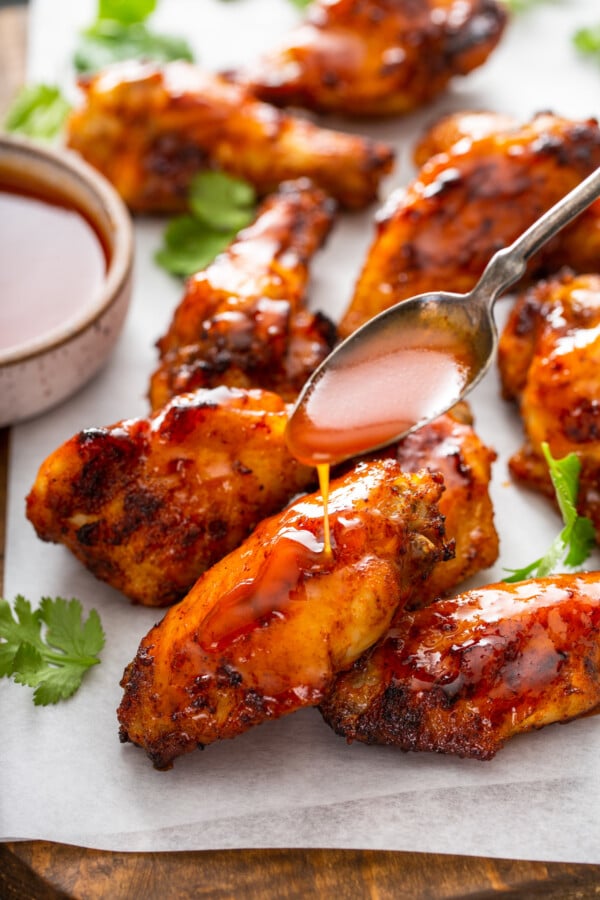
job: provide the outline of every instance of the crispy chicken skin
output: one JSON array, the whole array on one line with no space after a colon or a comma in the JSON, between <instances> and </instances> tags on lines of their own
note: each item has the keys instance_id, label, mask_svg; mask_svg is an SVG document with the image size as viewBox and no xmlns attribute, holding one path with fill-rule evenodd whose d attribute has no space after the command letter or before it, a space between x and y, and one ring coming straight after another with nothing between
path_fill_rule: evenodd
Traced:
<instances>
[{"instance_id":1,"label":"crispy chicken skin","mask_svg":"<svg viewBox=\"0 0 600 900\"><path fill-rule=\"evenodd\" d=\"M417 143L413 151L413 160L418 167L422 167L430 158L440 153L448 152L461 141L472 141L490 137L496 134L518 129L519 125L518 120L511 116L489 111L472 111L467 110L448 114L435 121L431 127L425 132Z\"/></svg>"},{"instance_id":2,"label":"crispy chicken skin","mask_svg":"<svg viewBox=\"0 0 600 900\"><path fill-rule=\"evenodd\" d=\"M393 167L393 151L388 145L357 136L329 130L286 114L253 98L245 89L181 61L161 66L131 61L111 67L82 81L83 104L69 116L67 142L112 182L131 209L138 212L167 212L184 208L190 179L201 169L218 168L251 182L261 196L273 191L282 181L307 176L347 207L361 208L375 199L380 181Z\"/></svg>"},{"instance_id":3,"label":"crispy chicken skin","mask_svg":"<svg viewBox=\"0 0 600 900\"><path fill-rule=\"evenodd\" d=\"M439 508L444 518L446 538L454 544L454 556L436 564L430 577L413 599L414 605L423 605L453 589L464 580L478 572L493 565L498 556L499 542L494 523L494 513L489 491L492 463L496 457L495 452L484 444L474 430L469 409L466 403L461 403L458 407L404 438L392 449L404 472L416 472L423 468L443 475L444 491L439 501Z\"/></svg>"},{"instance_id":4,"label":"crispy chicken skin","mask_svg":"<svg viewBox=\"0 0 600 900\"><path fill-rule=\"evenodd\" d=\"M378 116L405 113L427 103L444 90L453 75L463 75L483 64L500 39L507 18L505 8L494 0L332 0L315 0L309 6L306 19L281 45L254 63L226 75L247 87L260 99L282 106L299 106L318 111L367 116Z\"/></svg>"},{"instance_id":5,"label":"crispy chicken skin","mask_svg":"<svg viewBox=\"0 0 600 900\"><path fill-rule=\"evenodd\" d=\"M122 739L143 747L158 768L168 767L176 756L219 739L234 737L256 724L323 701L337 673L347 668L385 633L397 608L404 605L444 551L442 522L436 503L440 490L439 481L426 473L403 475L394 459L360 463L331 486L330 498L333 555L323 554L323 506L320 494L304 496L280 514L262 522L244 544L203 575L183 601L143 638L135 660L126 668L122 683L124 694L118 713Z\"/></svg>"},{"instance_id":6,"label":"crispy chicken skin","mask_svg":"<svg viewBox=\"0 0 600 900\"><path fill-rule=\"evenodd\" d=\"M278 510L296 493L313 482L313 470L296 463L285 446L286 406L278 396L258 390L244 391L222 387L179 396L151 419L130 419L110 427L83 430L52 453L42 465L27 501L27 515L42 540L64 543L94 574L140 604L161 607L181 598L203 571L239 544L262 518Z\"/></svg>"},{"instance_id":7,"label":"crispy chicken skin","mask_svg":"<svg viewBox=\"0 0 600 900\"><path fill-rule=\"evenodd\" d=\"M349 740L394 745L405 751L431 751L488 760L514 735L557 722L564 722L594 710L600 703L600 573L589 573L483 587L400 616L395 627L374 651L363 656L352 669L338 677L334 688L321 708L326 721Z\"/></svg>"},{"instance_id":8,"label":"crispy chicken skin","mask_svg":"<svg viewBox=\"0 0 600 900\"><path fill-rule=\"evenodd\" d=\"M525 445L510 459L510 470L515 477L554 498L547 467L540 445L547 442L553 455L558 458L575 451L581 462L578 506L581 513L590 517L600 541L600 320L600 275L576 275L564 272L554 278L541 282L520 295L510 315L499 342L499 360L504 397L518 401L525 431Z\"/></svg>"},{"instance_id":9,"label":"crispy chicken skin","mask_svg":"<svg viewBox=\"0 0 600 900\"><path fill-rule=\"evenodd\" d=\"M158 343L162 363L151 379L150 398L153 409L163 406L173 395L198 388L224 384L242 387L258 387L277 392L285 399L293 400L307 378L332 348L335 338L335 326L325 317L304 309L310 259L326 238L333 220L333 200L305 180L286 183L264 201L253 224L239 233L235 241L206 268L188 280L184 296L175 313L168 331Z\"/></svg>"},{"instance_id":10,"label":"crispy chicken skin","mask_svg":"<svg viewBox=\"0 0 600 900\"><path fill-rule=\"evenodd\" d=\"M377 313L408 297L436 289L464 292L472 289L493 253L513 240L546 210L600 165L600 129L596 120L572 121L544 113L522 127L494 132L481 138L458 141L448 150L429 159L406 190L394 192L378 217L377 231L350 304L339 326L344 337ZM534 267L555 271L564 263L580 271L592 270L600 255L600 205L596 204L589 214L568 228L534 259Z\"/></svg>"}]
</instances>

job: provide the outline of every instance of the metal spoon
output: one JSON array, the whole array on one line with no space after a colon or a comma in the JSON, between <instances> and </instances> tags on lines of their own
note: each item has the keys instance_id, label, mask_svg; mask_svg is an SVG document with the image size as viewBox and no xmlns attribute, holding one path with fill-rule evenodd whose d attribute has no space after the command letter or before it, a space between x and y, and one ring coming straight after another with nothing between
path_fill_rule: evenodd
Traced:
<instances>
[{"instance_id":1,"label":"metal spoon","mask_svg":"<svg viewBox=\"0 0 600 900\"><path fill-rule=\"evenodd\" d=\"M474 289L465 295L441 291L422 294L399 303L373 318L345 340L321 363L303 388L288 423L287 438L291 450L300 459L311 464L333 463L389 444L448 410L479 382L490 366L497 344L497 332L492 313L497 297L524 274L527 262L545 243L600 196L600 167L543 215L509 246L494 254Z\"/></svg>"}]
</instances>

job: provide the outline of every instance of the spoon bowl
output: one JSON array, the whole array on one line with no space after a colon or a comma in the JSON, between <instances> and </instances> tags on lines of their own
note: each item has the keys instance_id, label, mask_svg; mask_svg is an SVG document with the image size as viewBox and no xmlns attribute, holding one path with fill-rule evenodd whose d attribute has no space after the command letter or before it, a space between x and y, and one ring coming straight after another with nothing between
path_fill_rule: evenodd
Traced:
<instances>
[{"instance_id":1,"label":"spoon bowl","mask_svg":"<svg viewBox=\"0 0 600 900\"><path fill-rule=\"evenodd\" d=\"M545 213L511 245L494 254L477 284L467 295L440 291L423 294L403 301L379 314L339 344L314 372L301 393L289 419L286 438L291 451L299 460L312 465L332 464L383 447L405 436L450 409L480 381L492 363L497 344L497 333L492 310L498 296L524 275L529 258L545 243L600 196L600 168Z\"/></svg>"}]
</instances>

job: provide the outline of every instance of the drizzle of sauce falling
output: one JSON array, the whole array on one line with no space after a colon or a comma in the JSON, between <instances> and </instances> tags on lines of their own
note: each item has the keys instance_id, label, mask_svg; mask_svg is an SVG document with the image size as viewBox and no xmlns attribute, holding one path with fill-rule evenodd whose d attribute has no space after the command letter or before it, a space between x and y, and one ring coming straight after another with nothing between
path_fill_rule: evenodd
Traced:
<instances>
[{"instance_id":1,"label":"drizzle of sauce falling","mask_svg":"<svg viewBox=\"0 0 600 900\"><path fill-rule=\"evenodd\" d=\"M323 501L323 518L324 540L323 554L325 558L332 558L333 554L331 540L330 521L328 503L329 497L330 473L330 468L329 464L317 464L317 469L321 493Z\"/></svg>"},{"instance_id":2,"label":"drizzle of sauce falling","mask_svg":"<svg viewBox=\"0 0 600 900\"><path fill-rule=\"evenodd\" d=\"M266 624L274 617L285 617L287 608L294 599L301 599L305 580L313 574L323 572L326 568L323 545L311 531L290 528L276 534L265 550L265 556L255 576L238 584L221 596L205 618L200 629L200 644L206 652L221 652L236 639Z\"/></svg>"},{"instance_id":3,"label":"drizzle of sauce falling","mask_svg":"<svg viewBox=\"0 0 600 900\"><path fill-rule=\"evenodd\" d=\"M106 254L98 234L82 213L57 198L29 194L3 182L0 174L0 325L0 351L16 348L44 336L55 329L79 318L86 307L91 306L98 295L107 267Z\"/></svg>"},{"instance_id":4,"label":"drizzle of sauce falling","mask_svg":"<svg viewBox=\"0 0 600 900\"><path fill-rule=\"evenodd\" d=\"M473 364L459 338L451 333L409 330L399 334L384 333L369 341L357 342L356 348L333 360L300 399L289 420L286 435L288 445L293 455L307 465L332 464L390 443L399 435L410 430L423 421L441 413L457 400L470 380Z\"/></svg>"}]
</instances>

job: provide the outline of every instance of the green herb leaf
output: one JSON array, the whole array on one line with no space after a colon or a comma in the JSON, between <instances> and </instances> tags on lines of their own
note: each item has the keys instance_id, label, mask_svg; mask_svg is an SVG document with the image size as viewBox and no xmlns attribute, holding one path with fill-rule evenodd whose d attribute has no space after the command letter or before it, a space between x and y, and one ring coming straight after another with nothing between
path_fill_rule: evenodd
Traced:
<instances>
[{"instance_id":1,"label":"green herb leaf","mask_svg":"<svg viewBox=\"0 0 600 900\"><path fill-rule=\"evenodd\" d=\"M307 8L312 1L313 0L290 0L291 3L298 8L303 10Z\"/></svg>"},{"instance_id":2,"label":"green herb leaf","mask_svg":"<svg viewBox=\"0 0 600 900\"><path fill-rule=\"evenodd\" d=\"M82 606L78 600L73 600L43 598L38 610L32 610L30 602L21 596L17 596L12 610L7 600L0 599L0 677L13 677L15 682L34 688L34 704L45 705L70 697L79 687L87 669L100 662L98 655L104 645L104 634L97 611L92 610L86 620L82 622ZM46 626L44 635L41 629Z\"/></svg>"},{"instance_id":3,"label":"green herb leaf","mask_svg":"<svg viewBox=\"0 0 600 900\"><path fill-rule=\"evenodd\" d=\"M528 577L543 577L563 567L571 569L581 566L588 557L595 542L595 530L591 521L586 517L578 516L576 505L579 487L580 461L576 454L572 453L559 460L553 458L547 443L543 443L542 447L564 524L562 531L557 536L544 556L522 569L506 570L513 574L504 580L508 583L516 582Z\"/></svg>"},{"instance_id":4,"label":"green herb leaf","mask_svg":"<svg viewBox=\"0 0 600 900\"><path fill-rule=\"evenodd\" d=\"M166 62L177 59L193 61L193 52L185 39L174 36L156 34L140 23L126 24L110 19L101 19L80 34L79 41L74 56L74 65L79 72L94 72L116 62L134 58L150 59L159 62Z\"/></svg>"},{"instance_id":5,"label":"green herb leaf","mask_svg":"<svg viewBox=\"0 0 600 900\"><path fill-rule=\"evenodd\" d=\"M254 217L256 202L256 194L251 184L224 172L211 172L200 172L192 179L188 200L192 212L195 217L216 231L238 231L250 223Z\"/></svg>"},{"instance_id":6,"label":"green herb leaf","mask_svg":"<svg viewBox=\"0 0 600 900\"><path fill-rule=\"evenodd\" d=\"M204 268L222 251L229 245L239 231L253 220L256 209L256 196L253 186L242 180L217 171L205 171L197 174L191 182L188 198L191 214L174 218L167 226L163 235L163 245L155 255L156 262L172 274L187 277Z\"/></svg>"},{"instance_id":7,"label":"green herb leaf","mask_svg":"<svg viewBox=\"0 0 600 900\"><path fill-rule=\"evenodd\" d=\"M143 22L155 11L157 4L157 0L99 0L98 5L98 20L105 19L109 19L126 24L138 23Z\"/></svg>"},{"instance_id":8,"label":"green herb leaf","mask_svg":"<svg viewBox=\"0 0 600 900\"><path fill-rule=\"evenodd\" d=\"M573 42L576 48L583 54L591 56L597 56L600 60L600 24L595 26L579 29L573 36Z\"/></svg>"},{"instance_id":9,"label":"green herb leaf","mask_svg":"<svg viewBox=\"0 0 600 900\"><path fill-rule=\"evenodd\" d=\"M520 13L525 12L532 8L541 4L549 2L549 0L504 0L505 5L512 13Z\"/></svg>"},{"instance_id":10,"label":"green herb leaf","mask_svg":"<svg viewBox=\"0 0 600 900\"><path fill-rule=\"evenodd\" d=\"M7 131L20 133L34 139L43 140L50 140L54 138L60 133L71 107L60 91L58 87L46 84L33 84L24 87L19 93L9 109L5 119L4 126Z\"/></svg>"},{"instance_id":11,"label":"green herb leaf","mask_svg":"<svg viewBox=\"0 0 600 900\"><path fill-rule=\"evenodd\" d=\"M193 216L185 215L171 220L166 227L163 237L164 245L155 254L155 261L172 274L186 277L206 267L231 241L235 236L235 232L231 233L215 231Z\"/></svg>"}]
</instances>

